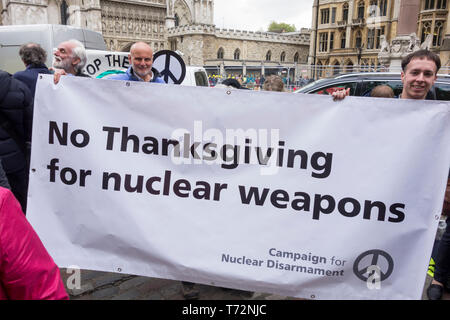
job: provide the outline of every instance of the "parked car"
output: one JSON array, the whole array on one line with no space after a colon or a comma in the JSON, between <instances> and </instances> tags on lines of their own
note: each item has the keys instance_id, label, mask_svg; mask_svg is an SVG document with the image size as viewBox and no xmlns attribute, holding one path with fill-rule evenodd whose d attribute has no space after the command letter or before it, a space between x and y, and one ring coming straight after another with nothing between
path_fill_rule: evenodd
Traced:
<instances>
[{"instance_id":1,"label":"parked car","mask_svg":"<svg viewBox=\"0 0 450 320\"><path fill-rule=\"evenodd\" d=\"M340 75L330 78L321 79L311 83L294 92L297 93L320 94L328 95L339 89L346 88L344 89L350 88L350 96L369 96L371 91L375 86L382 85L388 85L393 89L396 96L401 94L403 86L400 73L380 72L364 72L362 73L355 73ZM427 95L427 99L442 100L450 100L450 75L439 75L435 83L435 84Z\"/></svg>"}]
</instances>

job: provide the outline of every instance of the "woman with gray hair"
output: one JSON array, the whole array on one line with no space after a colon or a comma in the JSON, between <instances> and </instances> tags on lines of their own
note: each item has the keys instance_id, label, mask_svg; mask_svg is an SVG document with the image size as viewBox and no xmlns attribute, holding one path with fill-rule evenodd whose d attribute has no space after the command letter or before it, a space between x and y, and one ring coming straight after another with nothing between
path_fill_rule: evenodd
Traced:
<instances>
[{"instance_id":1,"label":"woman with gray hair","mask_svg":"<svg viewBox=\"0 0 450 320\"><path fill-rule=\"evenodd\" d=\"M23 82L29 88L34 98L36 84L37 80L38 74L49 74L51 73L45 64L47 57L47 53L39 44L35 43L28 43L23 45L22 45L19 51L19 54L26 68L25 70L17 72L13 75L14 78Z\"/></svg>"}]
</instances>

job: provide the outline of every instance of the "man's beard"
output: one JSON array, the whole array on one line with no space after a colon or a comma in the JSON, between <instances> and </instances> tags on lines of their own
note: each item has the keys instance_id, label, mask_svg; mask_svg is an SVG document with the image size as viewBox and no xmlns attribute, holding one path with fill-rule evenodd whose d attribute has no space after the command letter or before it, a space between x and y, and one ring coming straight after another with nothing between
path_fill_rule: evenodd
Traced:
<instances>
[{"instance_id":1,"label":"man's beard","mask_svg":"<svg viewBox=\"0 0 450 320\"><path fill-rule=\"evenodd\" d=\"M139 71L138 69L133 67L133 69L134 73L138 75L139 77L143 78L150 74L151 74L151 68L150 68L144 72Z\"/></svg>"},{"instance_id":2,"label":"man's beard","mask_svg":"<svg viewBox=\"0 0 450 320\"><path fill-rule=\"evenodd\" d=\"M58 69L62 69L66 71L67 72L69 72L71 67L71 61L67 60L57 60L57 59L55 56L53 59L53 67Z\"/></svg>"}]
</instances>

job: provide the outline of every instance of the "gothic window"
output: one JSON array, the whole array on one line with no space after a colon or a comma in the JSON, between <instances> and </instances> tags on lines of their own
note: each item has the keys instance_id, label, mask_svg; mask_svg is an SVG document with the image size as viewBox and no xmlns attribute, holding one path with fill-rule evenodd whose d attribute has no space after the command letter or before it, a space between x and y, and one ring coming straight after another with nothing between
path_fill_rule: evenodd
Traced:
<instances>
[{"instance_id":1,"label":"gothic window","mask_svg":"<svg viewBox=\"0 0 450 320\"><path fill-rule=\"evenodd\" d=\"M234 53L234 60L239 60L240 58L240 50L238 49L236 49Z\"/></svg>"},{"instance_id":2,"label":"gothic window","mask_svg":"<svg viewBox=\"0 0 450 320\"><path fill-rule=\"evenodd\" d=\"M355 39L355 47L357 48L361 48L362 43L362 39L361 32L359 31L357 31Z\"/></svg>"},{"instance_id":3,"label":"gothic window","mask_svg":"<svg viewBox=\"0 0 450 320\"><path fill-rule=\"evenodd\" d=\"M421 37L421 42L423 43L428 35L431 33L431 23L429 22L425 22L424 24L423 22Z\"/></svg>"},{"instance_id":4,"label":"gothic window","mask_svg":"<svg viewBox=\"0 0 450 320\"><path fill-rule=\"evenodd\" d=\"M437 21L435 24L434 34L433 41L433 46L440 46L442 41L443 23L443 21Z\"/></svg>"},{"instance_id":5,"label":"gothic window","mask_svg":"<svg viewBox=\"0 0 450 320\"><path fill-rule=\"evenodd\" d=\"M266 54L266 61L271 61L271 51L269 50Z\"/></svg>"},{"instance_id":6,"label":"gothic window","mask_svg":"<svg viewBox=\"0 0 450 320\"><path fill-rule=\"evenodd\" d=\"M377 0L371 0L369 6L369 16L372 17L376 16L377 6Z\"/></svg>"},{"instance_id":7,"label":"gothic window","mask_svg":"<svg viewBox=\"0 0 450 320\"><path fill-rule=\"evenodd\" d=\"M329 22L329 16L330 12L328 7L327 9L321 9L321 24L328 24Z\"/></svg>"},{"instance_id":8,"label":"gothic window","mask_svg":"<svg viewBox=\"0 0 450 320\"><path fill-rule=\"evenodd\" d=\"M294 62L297 63L299 62L299 53L297 53L299 52L295 53L294 58Z\"/></svg>"},{"instance_id":9,"label":"gothic window","mask_svg":"<svg viewBox=\"0 0 450 320\"><path fill-rule=\"evenodd\" d=\"M281 53L280 60L281 62L285 62L286 55L284 51Z\"/></svg>"},{"instance_id":10,"label":"gothic window","mask_svg":"<svg viewBox=\"0 0 450 320\"><path fill-rule=\"evenodd\" d=\"M170 41L171 52L172 51L176 51L177 49L177 40L174 40Z\"/></svg>"},{"instance_id":11,"label":"gothic window","mask_svg":"<svg viewBox=\"0 0 450 320\"><path fill-rule=\"evenodd\" d=\"M61 24L63 25L67 25L68 23L69 17L68 8L67 4L65 0L63 0L60 7L61 20Z\"/></svg>"},{"instance_id":12,"label":"gothic window","mask_svg":"<svg viewBox=\"0 0 450 320\"><path fill-rule=\"evenodd\" d=\"M447 0L437 0L436 9L446 9L446 6Z\"/></svg>"},{"instance_id":13,"label":"gothic window","mask_svg":"<svg viewBox=\"0 0 450 320\"><path fill-rule=\"evenodd\" d=\"M333 75L335 75L339 74L340 69L340 65L338 61L336 61L333 66Z\"/></svg>"},{"instance_id":14,"label":"gothic window","mask_svg":"<svg viewBox=\"0 0 450 320\"><path fill-rule=\"evenodd\" d=\"M331 23L335 23L336 21L336 12L337 8L335 7L333 7L331 13Z\"/></svg>"},{"instance_id":15,"label":"gothic window","mask_svg":"<svg viewBox=\"0 0 450 320\"><path fill-rule=\"evenodd\" d=\"M384 27L380 27L382 28L376 30L377 34L376 32L376 47L378 50L381 46L380 39L382 34L383 36L384 34Z\"/></svg>"},{"instance_id":16,"label":"gothic window","mask_svg":"<svg viewBox=\"0 0 450 320\"><path fill-rule=\"evenodd\" d=\"M180 20L178 14L175 14L175 18L174 16L175 20L175 27L178 27L180 22Z\"/></svg>"},{"instance_id":17,"label":"gothic window","mask_svg":"<svg viewBox=\"0 0 450 320\"><path fill-rule=\"evenodd\" d=\"M224 59L224 49L222 48L221 47L218 51L217 55L217 59Z\"/></svg>"},{"instance_id":18,"label":"gothic window","mask_svg":"<svg viewBox=\"0 0 450 320\"><path fill-rule=\"evenodd\" d=\"M367 42L367 49L372 49L374 48L375 34L375 29L368 29Z\"/></svg>"},{"instance_id":19,"label":"gothic window","mask_svg":"<svg viewBox=\"0 0 450 320\"><path fill-rule=\"evenodd\" d=\"M342 31L344 32L341 32L340 37L341 41L340 46L340 48L343 48L341 49L345 48L346 44L346 31Z\"/></svg>"},{"instance_id":20,"label":"gothic window","mask_svg":"<svg viewBox=\"0 0 450 320\"><path fill-rule=\"evenodd\" d=\"M365 6L364 1L360 1L358 4L358 19L360 18L364 18L364 14Z\"/></svg>"},{"instance_id":21,"label":"gothic window","mask_svg":"<svg viewBox=\"0 0 450 320\"><path fill-rule=\"evenodd\" d=\"M343 6L342 19L343 21L348 22L348 16L349 8L348 3L345 3Z\"/></svg>"},{"instance_id":22,"label":"gothic window","mask_svg":"<svg viewBox=\"0 0 450 320\"><path fill-rule=\"evenodd\" d=\"M388 0L380 0L380 6L379 4L380 12L380 16L386 16L387 14L387 4Z\"/></svg>"},{"instance_id":23,"label":"gothic window","mask_svg":"<svg viewBox=\"0 0 450 320\"><path fill-rule=\"evenodd\" d=\"M434 0L425 0L425 10L429 10L434 9Z\"/></svg>"},{"instance_id":24,"label":"gothic window","mask_svg":"<svg viewBox=\"0 0 450 320\"><path fill-rule=\"evenodd\" d=\"M327 51L328 39L328 32L324 32L319 34L319 52L325 52Z\"/></svg>"},{"instance_id":25,"label":"gothic window","mask_svg":"<svg viewBox=\"0 0 450 320\"><path fill-rule=\"evenodd\" d=\"M349 73L353 72L353 62L349 60L346 65L345 70L346 73Z\"/></svg>"}]
</instances>

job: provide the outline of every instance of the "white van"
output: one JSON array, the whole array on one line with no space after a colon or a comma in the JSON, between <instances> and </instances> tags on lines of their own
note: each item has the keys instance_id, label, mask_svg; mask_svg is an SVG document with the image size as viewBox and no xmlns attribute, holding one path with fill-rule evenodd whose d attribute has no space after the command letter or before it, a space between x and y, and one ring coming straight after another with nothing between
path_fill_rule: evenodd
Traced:
<instances>
[{"instance_id":1,"label":"white van","mask_svg":"<svg viewBox=\"0 0 450 320\"><path fill-rule=\"evenodd\" d=\"M186 66L186 75L181 85L192 86L201 86L210 87L208 77L206 71L203 67L195 66Z\"/></svg>"},{"instance_id":2,"label":"white van","mask_svg":"<svg viewBox=\"0 0 450 320\"><path fill-rule=\"evenodd\" d=\"M16 25L0 26L0 69L12 74L25 68L19 56L19 49L23 44L31 42L38 43L47 53L46 66L51 67L53 60L53 51L61 42L73 39L79 40L86 47L87 62L83 71L87 74L94 78L102 78L110 74L125 72L129 65L128 56L128 52L112 52L107 50L102 34L91 30L63 25L41 24L34 25ZM208 76L204 67L187 66L185 79L180 85L197 86L209 86Z\"/></svg>"},{"instance_id":3,"label":"white van","mask_svg":"<svg viewBox=\"0 0 450 320\"><path fill-rule=\"evenodd\" d=\"M8 72L12 74L25 68L19 56L19 50L22 45L29 42L39 43L47 53L47 58L46 65L51 67L53 58L53 50L60 43L72 39L76 39L83 43L87 50L107 50L103 37L100 33L90 30L64 25L40 24L35 25L16 25L0 26L0 69Z\"/></svg>"}]
</instances>

